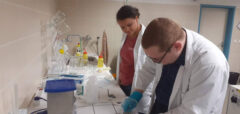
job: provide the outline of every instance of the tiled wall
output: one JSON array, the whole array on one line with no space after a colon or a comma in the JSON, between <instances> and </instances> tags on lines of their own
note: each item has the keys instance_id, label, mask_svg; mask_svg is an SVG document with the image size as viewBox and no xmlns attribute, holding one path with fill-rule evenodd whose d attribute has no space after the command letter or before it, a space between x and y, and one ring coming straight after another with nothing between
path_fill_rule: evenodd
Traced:
<instances>
[{"instance_id":1,"label":"tiled wall","mask_svg":"<svg viewBox=\"0 0 240 114\"><path fill-rule=\"evenodd\" d=\"M43 76L46 71L43 62L43 58L46 49L43 49L44 42L41 34L41 23L45 23L56 11L56 5L55 0L0 0L0 85L0 114L5 114L9 113L13 111L16 106L18 108L23 107L27 107L28 104L35 91L37 86L40 82L41 77ZM13 104L18 103L15 105Z\"/></svg>"}]
</instances>

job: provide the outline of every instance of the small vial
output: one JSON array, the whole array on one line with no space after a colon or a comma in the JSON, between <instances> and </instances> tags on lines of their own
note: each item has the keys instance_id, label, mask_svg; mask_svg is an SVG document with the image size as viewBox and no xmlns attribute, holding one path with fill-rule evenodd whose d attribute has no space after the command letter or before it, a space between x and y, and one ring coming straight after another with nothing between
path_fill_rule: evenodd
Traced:
<instances>
[{"instance_id":1,"label":"small vial","mask_svg":"<svg viewBox=\"0 0 240 114\"><path fill-rule=\"evenodd\" d=\"M98 59L98 63L97 67L99 68L103 68L104 61L103 60L103 56L100 55Z\"/></svg>"},{"instance_id":2,"label":"small vial","mask_svg":"<svg viewBox=\"0 0 240 114\"><path fill-rule=\"evenodd\" d=\"M86 51L86 49L83 54L83 62L84 66L87 66L88 62L88 55Z\"/></svg>"}]
</instances>

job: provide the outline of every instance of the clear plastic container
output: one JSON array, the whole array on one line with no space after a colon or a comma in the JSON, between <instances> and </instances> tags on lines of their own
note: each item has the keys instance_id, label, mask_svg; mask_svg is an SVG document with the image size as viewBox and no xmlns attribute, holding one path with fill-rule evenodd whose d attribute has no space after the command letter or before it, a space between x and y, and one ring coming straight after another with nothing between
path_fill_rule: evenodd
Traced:
<instances>
[{"instance_id":1,"label":"clear plastic container","mask_svg":"<svg viewBox=\"0 0 240 114\"><path fill-rule=\"evenodd\" d=\"M69 73L73 73L73 74L78 72L78 67L80 67L80 63L81 59L79 56L73 56L70 58L69 65Z\"/></svg>"}]
</instances>

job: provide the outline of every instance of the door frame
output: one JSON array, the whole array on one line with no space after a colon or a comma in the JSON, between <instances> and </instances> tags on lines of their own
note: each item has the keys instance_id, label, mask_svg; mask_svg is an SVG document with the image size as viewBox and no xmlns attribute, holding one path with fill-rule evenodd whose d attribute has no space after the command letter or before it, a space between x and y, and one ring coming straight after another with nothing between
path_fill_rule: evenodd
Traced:
<instances>
[{"instance_id":1,"label":"door frame","mask_svg":"<svg viewBox=\"0 0 240 114\"><path fill-rule=\"evenodd\" d=\"M234 21L235 11L236 7L235 6L231 6L217 5L201 4L200 5L199 21L198 24L198 33L200 32L200 28L202 13L202 9L205 8L216 8L227 9L228 11L227 23L225 33L225 35L223 47L223 52L226 58L228 59L229 57L230 46L231 44L232 33Z\"/></svg>"}]
</instances>

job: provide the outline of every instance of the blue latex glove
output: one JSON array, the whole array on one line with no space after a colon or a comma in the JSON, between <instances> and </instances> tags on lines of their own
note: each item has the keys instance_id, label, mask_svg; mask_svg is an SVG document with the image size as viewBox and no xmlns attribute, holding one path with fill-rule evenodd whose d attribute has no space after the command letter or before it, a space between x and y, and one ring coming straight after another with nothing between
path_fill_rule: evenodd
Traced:
<instances>
[{"instance_id":1,"label":"blue latex glove","mask_svg":"<svg viewBox=\"0 0 240 114\"><path fill-rule=\"evenodd\" d=\"M140 100L142 97L142 93L135 91L129 96L129 97L125 99L121 106L122 106L122 107L125 113L126 112L130 112L135 108L137 104Z\"/></svg>"}]
</instances>

